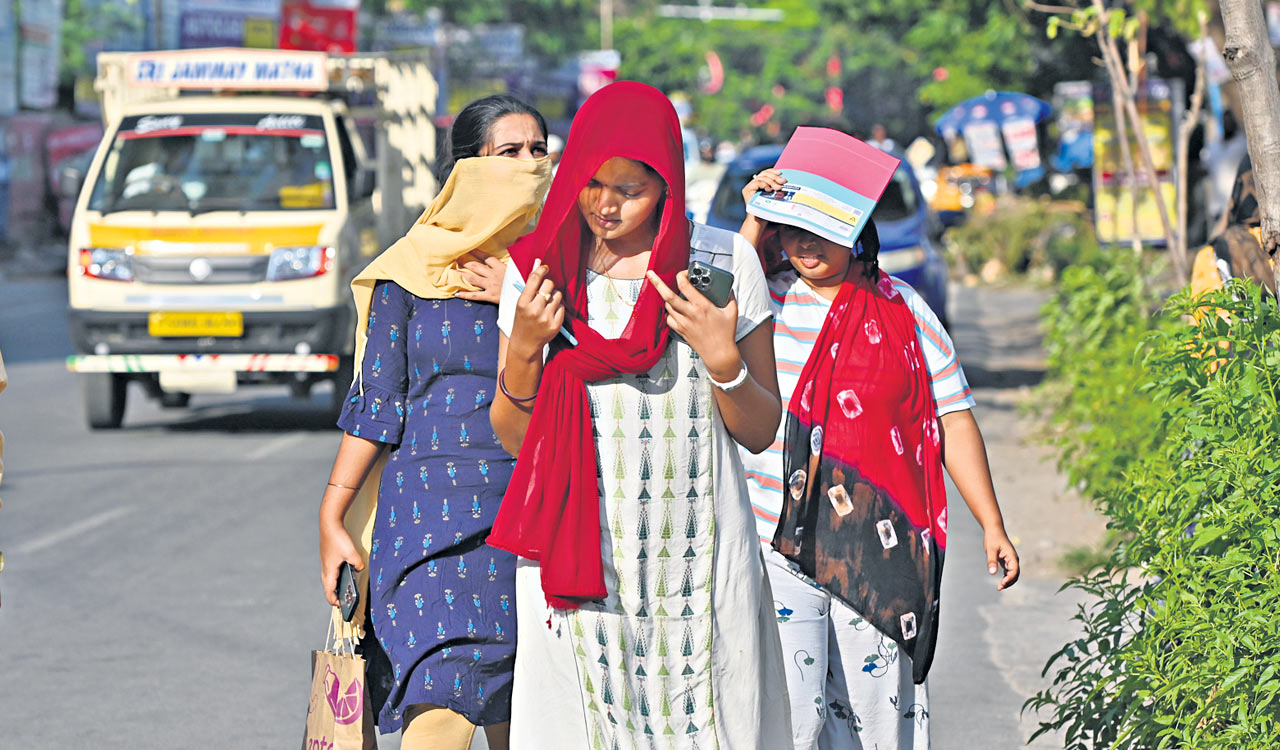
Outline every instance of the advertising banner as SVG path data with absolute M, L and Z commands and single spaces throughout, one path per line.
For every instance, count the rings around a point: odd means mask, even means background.
M 17 62 L 15 53 L 18 47 L 18 31 L 14 13 L 13 0 L 0 0 L 0 116 L 7 116 L 16 113 L 18 109 L 18 83 Z
M 354 53 L 357 47 L 357 24 L 359 0 L 284 0 L 282 7 L 279 45 L 280 49 L 301 50 L 314 50 L 333 53 Z
M 40 2 L 25 2 L 20 5 L 19 27 L 21 42 L 19 66 L 19 101 L 22 107 L 34 109 L 50 109 L 56 105 L 63 1 L 59 0 L 44 0 Z
M 1054 168 L 1060 171 L 1091 167 L 1093 160 L 1093 132 L 1094 120 L 1093 87 L 1089 81 L 1066 81 L 1055 84 L 1053 99 L 1057 120 L 1059 140 L 1057 151 L 1052 160 Z
M 1031 119 L 1021 118 L 1004 121 L 1001 127 L 1007 149 L 1014 167 L 1017 171 L 1025 171 L 1038 169 L 1041 164 L 1035 123 Z
M 1117 133 L 1110 89 L 1106 84 L 1096 84 L 1094 94 L 1094 159 L 1093 174 L 1095 222 L 1099 241 L 1103 243 L 1128 243 L 1136 233 L 1140 241 L 1150 244 L 1163 244 L 1165 238 L 1156 200 L 1157 193 L 1162 196 L 1171 221 L 1177 222 L 1174 164 L 1174 127 L 1181 114 L 1182 82 L 1148 79 L 1138 92 L 1138 106 L 1142 129 L 1151 151 L 1156 173 L 1156 184 L 1152 185 L 1142 170 L 1136 138 L 1129 132 L 1129 146 L 1139 191 L 1135 229 L 1133 192 L 1123 160 Z
M 999 171 L 1005 169 L 1007 165 L 999 130 L 997 124 L 991 120 L 979 120 L 968 124 L 963 129 L 963 136 L 970 158 L 973 163 Z
M 275 48 L 281 11 L 281 0 L 187 0 L 182 4 L 179 28 L 179 47 L 184 48 L 239 47 Z

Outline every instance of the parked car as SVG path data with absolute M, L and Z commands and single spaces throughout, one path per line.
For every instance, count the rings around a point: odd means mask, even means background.
M 941 227 L 930 212 L 913 171 L 901 153 L 893 153 L 902 160 L 873 213 L 881 243 L 879 262 L 884 271 L 905 281 L 919 292 L 946 326 L 947 322 L 947 265 L 935 248 Z M 746 217 L 741 191 L 757 171 L 774 166 L 782 150 L 782 144 L 751 147 L 728 166 L 712 200 L 706 224 L 736 231 Z

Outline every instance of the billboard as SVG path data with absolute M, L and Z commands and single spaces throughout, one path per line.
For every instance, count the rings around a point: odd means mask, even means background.
M 18 69 L 20 74 L 19 81 L 18 98 L 21 106 L 33 109 L 50 109 L 56 105 L 63 4 L 62 0 L 45 0 L 41 2 L 24 2 L 19 7 L 19 30 L 21 41 Z
M 182 48 L 232 47 L 275 48 L 281 12 L 281 0 L 187 0 L 182 3 L 178 28 L 178 46 Z
M 1135 178 L 1139 187 L 1136 211 L 1136 229 L 1134 197 L 1120 147 L 1109 84 L 1095 84 L 1094 94 L 1093 167 L 1094 209 L 1098 241 L 1104 243 L 1124 243 L 1131 240 L 1135 232 L 1141 241 L 1148 244 L 1164 244 L 1165 237 L 1156 200 L 1157 193 L 1162 197 L 1172 222 L 1177 223 L 1174 135 L 1183 100 L 1181 80 L 1166 81 L 1152 78 L 1143 83 L 1138 92 L 1138 107 L 1142 130 L 1150 148 L 1156 173 L 1156 183 L 1152 185 L 1143 170 L 1134 133 L 1128 132 L 1129 148 L 1134 162 Z
M 14 13 L 13 0 L 0 0 L 0 116 L 7 116 L 16 113 L 18 106 L 18 77 L 16 56 L 18 32 Z
M 354 53 L 357 47 L 357 22 L 360 0 L 283 0 L 279 40 L 279 48 L 294 50 L 312 50 L 333 53 Z

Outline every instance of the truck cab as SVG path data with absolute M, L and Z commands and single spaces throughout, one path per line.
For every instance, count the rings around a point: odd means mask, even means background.
M 354 319 L 349 281 L 400 227 L 379 227 L 377 177 L 344 99 L 322 91 L 299 96 L 241 90 L 176 95 L 113 106 L 103 140 L 85 175 L 71 227 L 68 257 L 70 329 L 77 354 L 67 360 L 69 369 L 81 374 L 88 425 L 100 429 L 121 426 L 130 381 L 168 406 L 184 407 L 192 394 L 231 392 L 242 386 L 263 383 L 287 384 L 301 397 L 317 382 L 332 381 L 336 409 L 350 382 Z M 143 76 L 157 76 L 153 52 L 148 60 L 120 60 Z

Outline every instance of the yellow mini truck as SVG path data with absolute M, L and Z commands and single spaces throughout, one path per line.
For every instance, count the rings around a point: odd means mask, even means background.
M 316 382 L 333 381 L 333 408 L 338 408 L 351 380 L 353 313 L 348 283 L 373 254 L 406 229 L 435 188 L 429 162 L 434 155 L 434 90 L 424 64 L 378 58 L 329 58 L 325 54 L 251 50 L 194 50 L 100 56 L 98 85 L 104 99 L 105 136 L 85 175 L 61 175 L 78 193 L 68 256 L 70 330 L 78 354 L 68 358 L 68 369 L 81 374 L 87 423 L 97 430 L 121 426 L 131 381 L 170 407 L 185 407 L 193 393 L 229 393 L 246 384 L 286 384 L 304 398 Z M 379 164 L 367 156 L 347 99 L 371 101 L 378 124 Z M 387 106 L 396 93 L 414 100 L 407 106 Z

